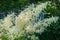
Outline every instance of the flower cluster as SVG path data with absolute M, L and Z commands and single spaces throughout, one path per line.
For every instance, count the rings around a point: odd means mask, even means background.
M 36 5 L 36 6 L 33 4 L 27 8 L 23 11 L 21 11 L 21 13 L 17 16 L 13 13 L 9 15 L 6 15 L 8 16 L 3 19 L 0 19 L 0 38 L 3 39 L 2 36 L 6 36 L 8 39 L 9 40 L 13 40 L 18 37 L 23 36 L 28 33 L 34 33 L 35 32 L 40 33 L 44 32 L 45 28 L 47 28 L 47 26 L 48 26 L 52 23 L 54 22 L 55 24 L 58 19 L 58 17 L 53 17 L 45 19 L 41 21 L 39 21 L 41 20 L 36 18 L 40 16 L 39 15 L 42 11 L 42 9 L 43 11 L 45 7 L 46 8 L 48 2 L 45 3 L 41 3 L 40 5 Z M 34 34 L 32 39 L 34 40 L 34 36 L 35 38 Z M 34 22 L 37 20 L 38 20 L 38 22 Z M 37 38 L 37 37 L 36 36 L 36 38 Z

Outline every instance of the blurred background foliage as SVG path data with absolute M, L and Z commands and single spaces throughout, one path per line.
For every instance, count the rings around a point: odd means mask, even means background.
M 46 2 L 46 1 L 50 1 L 53 2 L 51 4 L 53 4 L 51 6 L 48 6 L 46 10 L 47 12 L 53 13 L 54 15 L 57 13 L 57 15 L 60 15 L 59 12 L 60 11 L 60 3 L 59 0 L 0 0 L 0 15 L 2 12 L 5 12 L 2 14 L 7 15 L 9 11 L 11 12 L 12 11 L 16 12 L 16 13 L 21 12 L 19 10 L 24 10 L 25 7 L 27 7 L 28 5 L 32 4 L 32 3 L 37 4 L 38 2 Z M 5 14 L 4 13 L 5 13 Z
M 53 2 L 57 0 L 0 0 L 0 12 L 3 11 L 8 11 L 13 10 L 17 10 L 22 8 L 26 5 L 28 5 L 32 3 L 37 3 L 39 1 L 43 2 L 48 1 L 52 1 Z
M 3 11 L 14 10 L 20 9 L 26 5 L 37 1 L 39 0 L 0 0 L 0 11 Z

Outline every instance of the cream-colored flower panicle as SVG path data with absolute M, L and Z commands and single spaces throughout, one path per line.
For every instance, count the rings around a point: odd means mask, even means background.
M 42 34 L 40 33 L 44 32 L 45 28 L 48 28 L 46 27 L 50 26 L 50 24 L 54 22 L 55 23 L 56 23 L 59 17 L 50 17 L 52 18 L 48 18 L 36 23 L 35 24 L 33 27 L 35 30 L 35 32 Z
M 26 26 L 30 23 L 30 20 L 34 21 L 36 18 L 36 16 L 37 18 L 40 13 L 40 11 L 41 13 L 43 9 L 46 8 L 47 4 L 48 3 L 41 3 L 40 5 L 36 5 L 36 6 L 35 8 L 33 3 L 30 7 L 29 5 L 29 8 L 28 8 L 23 11 L 21 11 L 20 16 L 19 14 L 17 18 L 16 16 L 16 24 L 17 26 L 22 28 Z
M 18 37 L 25 36 L 25 34 L 30 33 L 34 33 L 35 32 L 40 33 L 44 32 L 45 28 L 47 28 L 47 25 L 48 27 L 51 23 L 55 22 L 56 23 L 58 19 L 58 17 L 53 17 L 45 19 L 44 18 L 41 22 L 39 18 L 37 22 L 34 21 L 37 19 L 37 16 L 38 18 L 40 13 L 41 15 L 42 9 L 43 11 L 46 7 L 48 3 L 49 2 L 44 2 L 46 3 L 41 3 L 36 5 L 36 6 L 33 4 L 29 6 L 27 7 L 29 8 L 24 9 L 26 10 L 21 11 L 19 15 L 17 16 L 13 13 L 9 15 L 6 15 L 8 16 L 3 19 L 0 19 L 0 39 L 4 39 L 2 37 L 3 35 L 7 37 L 8 40 L 13 40 Z M 33 39 L 35 37 L 34 35 Z

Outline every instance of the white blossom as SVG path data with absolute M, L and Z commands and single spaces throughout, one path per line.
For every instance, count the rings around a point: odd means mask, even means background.
M 22 36 L 27 33 L 29 33 L 27 32 L 31 33 L 35 32 L 40 33 L 44 32 L 45 28 L 47 28 L 47 25 L 48 27 L 51 23 L 55 22 L 53 23 L 56 23 L 58 19 L 58 17 L 53 17 L 45 19 L 41 21 L 40 20 L 37 22 L 35 22 L 35 21 L 40 13 L 43 12 L 41 11 L 45 9 L 43 8 L 46 8 L 48 2 L 44 3 L 42 3 L 35 6 L 37 7 L 33 7 L 36 5 L 33 4 L 29 6 L 27 7 L 29 8 L 24 9 L 26 10 L 21 11 L 19 15 L 17 16 L 13 13 L 9 15 L 6 15 L 8 16 L 3 19 L 0 19 L 0 37 L 2 37 L 2 35 L 6 35 L 8 39 L 9 40 L 13 40 L 18 37 L 21 36 Z M 34 37 L 33 35 L 33 37 L 32 40 Z

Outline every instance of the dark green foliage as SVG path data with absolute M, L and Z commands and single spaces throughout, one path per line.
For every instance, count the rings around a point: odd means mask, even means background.
M 0 37 L 2 40 L 8 40 L 7 36 L 3 35 L 4 36 Z
M 0 0 L 0 11 L 14 10 L 22 8 L 21 7 L 26 5 L 29 1 L 30 0 L 4 0 L 2 1 Z
M 40 0 L 0 0 L 0 12 L 4 11 L 17 10 L 18 10 L 24 7 L 24 6 L 29 4 L 32 3 L 39 1 Z
M 26 35 L 24 35 L 19 37 L 18 37 L 13 40 L 27 40 L 26 37 Z
M 42 33 L 41 36 L 42 39 L 40 40 L 60 40 L 60 19 L 56 22 L 58 23 L 53 23 L 46 29 L 48 30 L 44 30 L 46 31 Z
M 52 1 L 50 0 L 0 0 L 0 12 L 4 11 L 17 10 L 18 10 L 27 5 L 33 3 L 37 3 L 39 1 L 43 2 L 48 1 Z
M 49 15 L 54 16 L 60 16 L 60 2 L 55 1 L 57 2 L 52 3 L 46 7 L 45 11 L 48 13 L 52 13 Z

